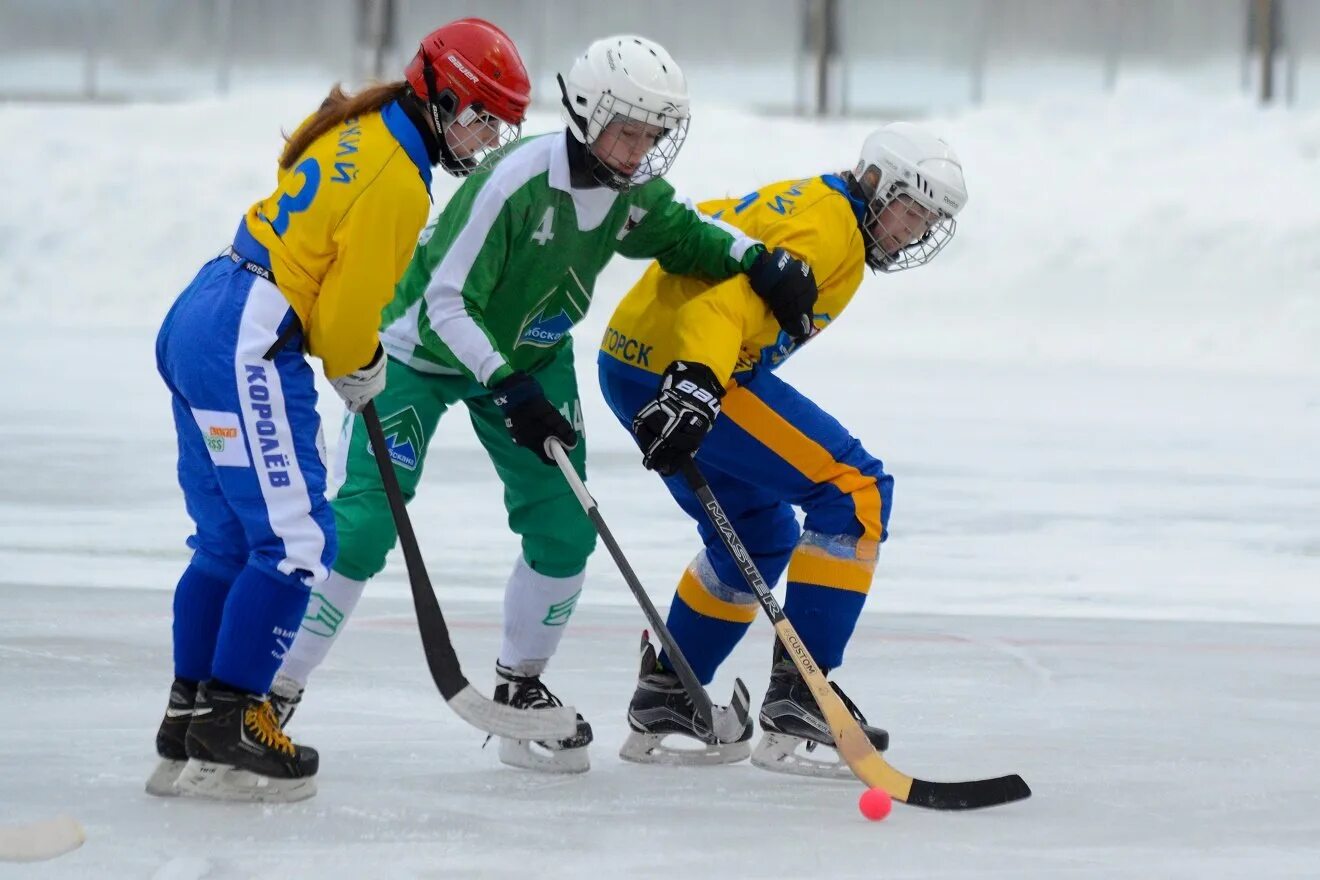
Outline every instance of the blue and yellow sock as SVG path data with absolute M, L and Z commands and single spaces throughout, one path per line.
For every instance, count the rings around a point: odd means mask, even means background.
M 667 625 L 700 682 L 707 685 L 711 682 L 718 667 L 730 654 L 757 615 L 758 607 L 752 594 L 741 594 L 718 585 L 707 587 L 693 568 L 684 571 L 668 616 Z M 666 668 L 671 668 L 663 652 L 659 661 Z M 746 601 L 729 601 L 745 597 Z
M 874 559 L 847 558 L 805 539 L 794 552 L 789 564 L 787 590 L 784 611 L 816 662 L 826 669 L 837 669 L 842 663 L 844 650 L 853 632 L 871 585 L 875 563 Z

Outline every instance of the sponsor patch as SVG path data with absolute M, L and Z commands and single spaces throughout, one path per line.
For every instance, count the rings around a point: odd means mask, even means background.
M 572 328 L 573 322 L 566 309 L 561 309 L 558 314 L 549 316 L 544 309 L 531 318 L 524 327 L 516 345 L 528 345 L 541 348 L 551 347 L 560 341 Z
M 387 415 L 381 418 L 381 425 L 392 461 L 399 467 L 412 471 L 417 469 L 424 442 L 424 434 L 419 416 L 411 405 L 404 409 Z M 368 453 L 372 452 L 370 443 L 367 444 Z
M 240 424 L 239 413 L 198 409 L 192 409 L 193 414 L 213 463 L 218 467 L 250 467 L 250 460 Z

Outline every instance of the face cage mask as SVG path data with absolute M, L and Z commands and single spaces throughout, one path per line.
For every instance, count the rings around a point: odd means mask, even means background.
M 588 117 L 593 134 L 589 131 L 588 149 L 595 160 L 593 174 L 600 184 L 616 191 L 624 191 L 665 175 L 671 168 L 686 138 L 690 118 L 673 113 L 655 112 L 605 93 L 599 100 L 596 107 Z M 616 142 L 610 153 L 602 154 L 597 151 L 597 145 L 613 125 L 620 131 L 630 123 L 661 128 L 661 135 L 640 159 L 631 174 L 626 169 L 634 154 L 625 143 Z
M 876 238 L 874 231 L 886 209 L 904 195 L 900 184 L 890 188 L 887 197 L 874 199 L 869 203 L 863 222 L 863 234 L 867 243 L 866 254 L 866 264 L 874 270 L 889 273 L 917 267 L 930 261 L 952 238 L 956 230 L 956 219 L 941 212 L 937 212 L 937 218 L 917 241 L 895 248 L 896 240 L 884 242 Z M 928 211 L 926 207 L 908 195 L 909 204 L 908 211 L 915 207 Z
M 479 168 L 485 160 L 497 154 L 519 138 L 521 124 L 509 124 L 486 112 L 475 101 L 455 116 L 459 99 L 452 89 L 439 89 L 434 67 L 423 48 L 423 76 L 429 96 L 427 105 L 438 136 L 441 166 L 450 174 L 457 177 L 467 176 Z
M 456 176 L 465 176 L 477 170 L 484 163 L 499 155 L 520 137 L 521 125 L 512 125 L 482 110 L 479 105 L 473 103 L 455 117 L 445 114 L 447 121 L 442 129 L 441 146 L 441 160 L 446 170 Z

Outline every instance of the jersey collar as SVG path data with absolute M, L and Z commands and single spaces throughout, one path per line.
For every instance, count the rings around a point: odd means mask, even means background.
M 568 133 L 564 130 L 553 136 L 548 177 L 549 186 L 567 194 L 572 198 L 580 230 L 585 232 L 597 228 L 606 218 L 618 195 L 616 191 L 603 186 L 595 186 L 588 188 L 577 188 L 572 185 L 567 143 Z
M 551 136 L 555 144 L 551 149 L 549 172 L 549 185 L 571 195 L 574 191 L 571 178 L 571 168 L 568 153 L 567 131 L 561 131 Z
M 866 209 L 866 204 L 851 193 L 846 181 L 834 174 L 825 174 L 820 177 L 826 185 L 842 194 L 847 198 L 859 224 L 863 222 Z
M 391 101 L 382 108 L 381 117 L 387 129 L 400 145 L 416 166 L 429 194 L 432 180 L 432 170 L 424 143 L 414 124 L 397 101 Z

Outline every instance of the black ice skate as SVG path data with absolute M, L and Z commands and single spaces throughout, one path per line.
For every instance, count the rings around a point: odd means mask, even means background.
M 735 691 L 735 702 L 741 696 L 743 711 L 737 715 L 744 721 L 740 732 L 721 741 L 699 715 L 693 702 L 676 674 L 664 670 L 659 664 L 656 650 L 644 632 L 641 644 L 641 665 L 638 684 L 628 708 L 630 733 L 620 750 L 620 758 L 637 763 L 695 765 L 735 763 L 749 757 L 752 722 L 746 712 L 746 688 Z M 713 706 L 715 713 L 731 714 L 734 710 Z M 682 738 L 666 742 L 671 735 Z
M 185 740 L 188 762 L 176 783 L 180 793 L 226 800 L 289 802 L 307 799 L 316 793 L 315 777 L 319 762 L 317 752 L 313 748 L 293 744 L 282 731 L 270 703 L 256 695 L 229 689 L 212 682 L 199 687 L 191 721 Z
M 500 737 L 499 760 L 509 766 L 554 773 L 580 773 L 589 769 L 588 745 L 593 741 L 592 728 L 578 713 L 576 733 L 571 737 L 553 742 L 522 740 Z M 550 692 L 537 674 L 523 674 L 497 662 L 494 701 L 520 709 L 536 709 L 563 706 L 562 701 Z
M 304 687 L 300 685 L 293 679 L 283 675 L 277 675 L 269 695 L 269 701 L 281 728 L 286 729 L 301 702 L 304 691 Z
M 751 755 L 751 764 L 765 769 L 788 774 L 847 779 L 853 778 L 853 774 L 834 752 L 834 739 L 807 684 L 781 646 L 776 640 L 771 677 L 758 719 L 764 734 Z M 889 737 L 886 731 L 868 725 L 860 711 L 835 682 L 829 683 L 877 750 L 882 752 L 887 749 Z M 819 745 L 829 747 L 833 760 L 813 754 Z
M 197 688 L 196 683 L 182 679 L 176 678 L 171 687 L 168 706 L 156 736 L 156 751 L 160 760 L 146 783 L 146 792 L 156 796 L 177 796 L 176 782 L 188 759 L 185 746 L 185 737 L 192 717 Z

